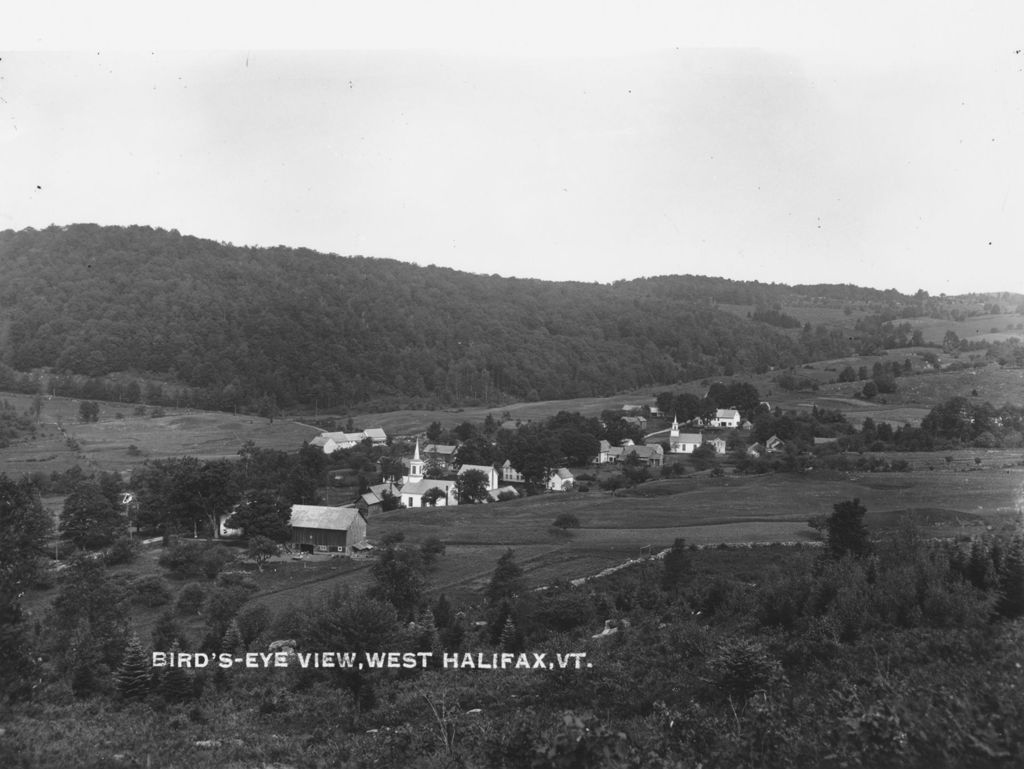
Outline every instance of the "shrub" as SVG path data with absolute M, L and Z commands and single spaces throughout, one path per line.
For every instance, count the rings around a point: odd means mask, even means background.
M 575 528 L 579 528 L 580 524 L 579 520 L 575 514 L 567 512 L 557 516 L 552 525 L 557 528 L 564 529 Z
M 172 592 L 164 579 L 154 575 L 137 579 L 131 586 L 133 601 L 152 608 L 167 604 L 172 599 Z
M 179 595 L 176 605 L 176 611 L 182 615 L 195 615 L 199 613 L 205 598 L 205 591 L 202 585 L 197 582 L 192 582 L 185 585 Z
M 136 542 L 128 537 L 121 537 L 114 541 L 105 554 L 104 559 L 107 565 L 117 565 L 132 563 L 138 555 L 139 548 Z

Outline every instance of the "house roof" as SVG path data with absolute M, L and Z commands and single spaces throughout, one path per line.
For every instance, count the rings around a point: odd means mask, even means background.
M 361 516 L 360 510 L 352 506 L 331 507 L 294 504 L 291 509 L 291 525 L 294 527 L 346 531 L 350 528 L 357 516 Z
M 679 435 L 671 439 L 673 443 L 695 443 L 699 444 L 702 443 L 703 439 L 702 433 L 680 433 Z
M 491 490 L 488 491 L 489 498 L 493 501 L 499 501 L 499 497 L 503 494 L 511 492 L 518 497 L 519 493 L 515 487 L 508 485 Z
M 644 457 L 648 458 L 662 456 L 664 452 L 661 446 L 656 443 L 651 445 L 646 445 L 627 447 L 623 449 L 623 455 L 633 454 L 639 457 Z
M 381 428 L 369 428 L 363 431 L 363 436 L 370 438 L 376 442 L 386 442 L 387 438 L 385 431 Z
M 734 420 L 739 419 L 740 415 L 737 409 L 717 409 L 715 418 L 720 420 L 723 419 L 727 419 Z
M 566 467 L 562 467 L 557 469 L 555 473 L 559 478 L 571 480 L 575 478 L 570 471 Z
M 461 465 L 458 471 L 458 476 L 469 470 L 477 470 L 489 476 L 494 470 L 493 466 L 488 466 L 469 464 Z
M 423 453 L 428 454 L 452 455 L 456 452 L 458 447 L 454 445 L 440 444 L 427 444 L 423 449 Z
M 453 492 L 456 486 L 456 482 L 442 479 L 423 479 L 418 481 L 407 483 L 401 487 L 401 495 L 422 495 L 428 492 L 432 488 L 438 488 L 447 495 Z
M 374 492 L 371 491 L 361 495 L 360 500 L 364 503 L 369 506 L 382 503 L 382 499 Z

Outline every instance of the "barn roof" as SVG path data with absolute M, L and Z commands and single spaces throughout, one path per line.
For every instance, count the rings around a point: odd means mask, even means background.
M 291 509 L 291 523 L 292 527 L 346 531 L 351 527 L 357 516 L 362 515 L 357 508 L 350 506 L 331 507 L 295 504 Z

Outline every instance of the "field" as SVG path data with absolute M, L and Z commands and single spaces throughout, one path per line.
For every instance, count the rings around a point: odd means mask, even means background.
M 165 415 L 154 417 L 133 414 L 133 404 L 101 403 L 98 423 L 82 423 L 79 418 L 79 400 L 52 397 L 44 402 L 35 438 L 25 438 L 0 451 L 0 470 L 13 478 L 26 473 L 60 471 L 77 464 L 88 472 L 101 470 L 125 472 L 147 460 L 190 455 L 203 459 L 230 458 L 249 440 L 264 448 L 294 451 L 321 431 L 316 428 L 287 420 L 270 421 L 264 418 L 203 411 L 164 409 Z M 28 411 L 31 405 L 31 395 L 3 394 L 2 398 L 20 411 Z

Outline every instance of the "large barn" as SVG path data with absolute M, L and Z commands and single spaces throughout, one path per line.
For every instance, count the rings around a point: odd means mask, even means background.
M 292 544 L 300 550 L 306 552 L 338 552 L 351 555 L 355 548 L 365 543 L 367 526 L 365 518 L 360 510 L 353 506 L 328 507 L 296 504 L 291 507 Z

